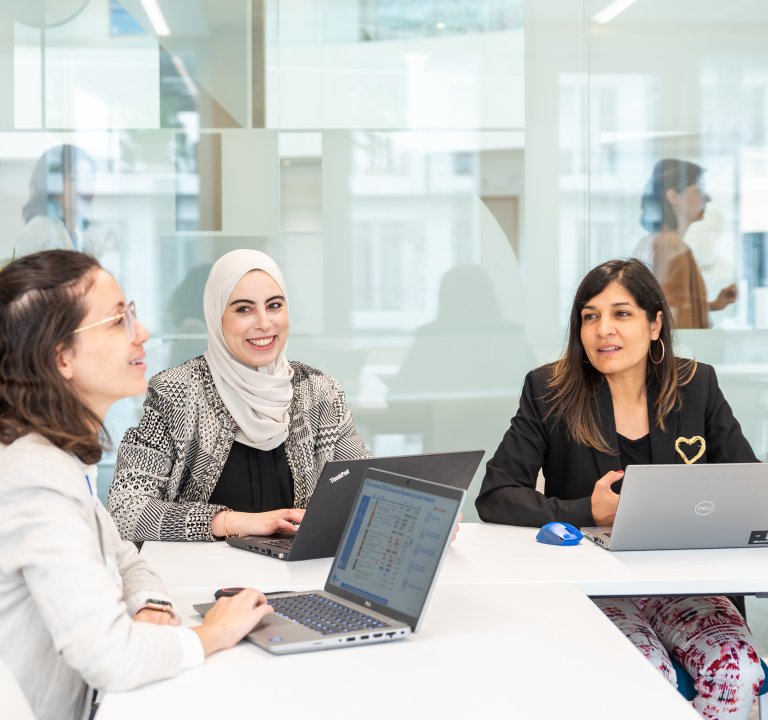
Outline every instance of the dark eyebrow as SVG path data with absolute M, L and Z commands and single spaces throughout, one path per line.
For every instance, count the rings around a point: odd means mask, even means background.
M 257 303 L 251 299 L 236 299 L 229 303 L 230 307 L 237 304 L 241 304 L 256 305 Z M 264 303 L 267 304 L 275 300 L 285 300 L 284 296 L 280 295 L 276 295 L 269 298 Z
M 623 302 L 612 303 L 610 307 L 628 306 L 633 307 L 632 303 L 628 301 L 621 301 Z M 589 309 L 594 311 L 597 307 L 589 305 L 583 305 L 582 310 Z

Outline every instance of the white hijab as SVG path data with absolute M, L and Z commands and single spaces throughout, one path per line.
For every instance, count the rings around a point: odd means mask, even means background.
M 223 336 L 222 319 L 231 292 L 243 276 L 252 270 L 263 270 L 273 278 L 287 299 L 284 279 L 278 266 L 268 255 L 256 250 L 241 249 L 224 254 L 211 268 L 205 288 L 203 300 L 209 347 L 204 354 L 210 368 L 216 388 L 238 427 L 235 438 L 239 442 L 261 450 L 271 450 L 283 443 L 288 436 L 289 408 L 293 393 L 292 381 L 293 370 L 285 356 L 284 346 L 274 363 L 258 368 L 247 365 L 236 358 L 230 351 Z

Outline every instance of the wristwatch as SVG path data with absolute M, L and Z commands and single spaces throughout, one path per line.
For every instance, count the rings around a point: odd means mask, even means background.
M 172 602 L 162 599 L 148 598 L 143 605 L 141 609 L 145 609 L 146 608 L 159 611 L 167 612 L 173 615 L 175 615 Z

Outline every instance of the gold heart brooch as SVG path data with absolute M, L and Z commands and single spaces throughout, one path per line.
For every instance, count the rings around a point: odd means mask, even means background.
M 683 460 L 685 464 L 693 464 L 702 457 L 706 450 L 706 440 L 702 437 L 697 435 L 690 438 L 680 437 L 675 441 L 675 450 Z M 694 456 L 690 460 L 681 448 L 681 444 L 685 444 L 689 446 L 693 445 L 698 442 L 700 443 L 700 447 Z

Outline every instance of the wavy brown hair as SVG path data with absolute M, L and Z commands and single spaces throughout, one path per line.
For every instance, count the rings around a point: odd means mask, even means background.
M 76 339 L 73 333 L 86 315 L 84 296 L 92 284 L 95 272 L 100 266 L 95 258 L 79 252 L 52 250 L 32 254 L 13 261 L 0 270 L 0 442 L 8 444 L 29 433 L 36 432 L 61 449 L 74 454 L 86 464 L 96 463 L 101 457 L 100 435 L 103 431 L 101 421 L 80 399 L 58 369 L 56 359 L 59 353 L 72 347 Z
M 690 382 L 696 370 L 696 361 L 676 359 L 672 348 L 673 320 L 660 285 L 648 267 L 638 259 L 618 260 L 603 263 L 589 272 L 579 285 L 572 305 L 566 348 L 561 358 L 553 364 L 547 399 L 552 405 L 547 417 L 564 422 L 571 439 L 601 452 L 615 454 L 619 451 L 609 445 L 600 431 L 598 419 L 598 400 L 600 387 L 605 380 L 603 375 L 590 364 L 581 341 L 582 308 L 614 281 L 622 285 L 632 296 L 637 305 L 645 312 L 649 322 L 655 321 L 658 311 L 662 312 L 662 325 L 659 337 L 664 346 L 663 360 L 659 364 L 647 363 L 647 382 L 655 381 L 660 389 L 654 405 L 656 425 L 664 432 L 667 415 L 681 405 L 680 387 Z M 653 340 L 651 351 L 655 360 L 662 355 L 660 342 Z

